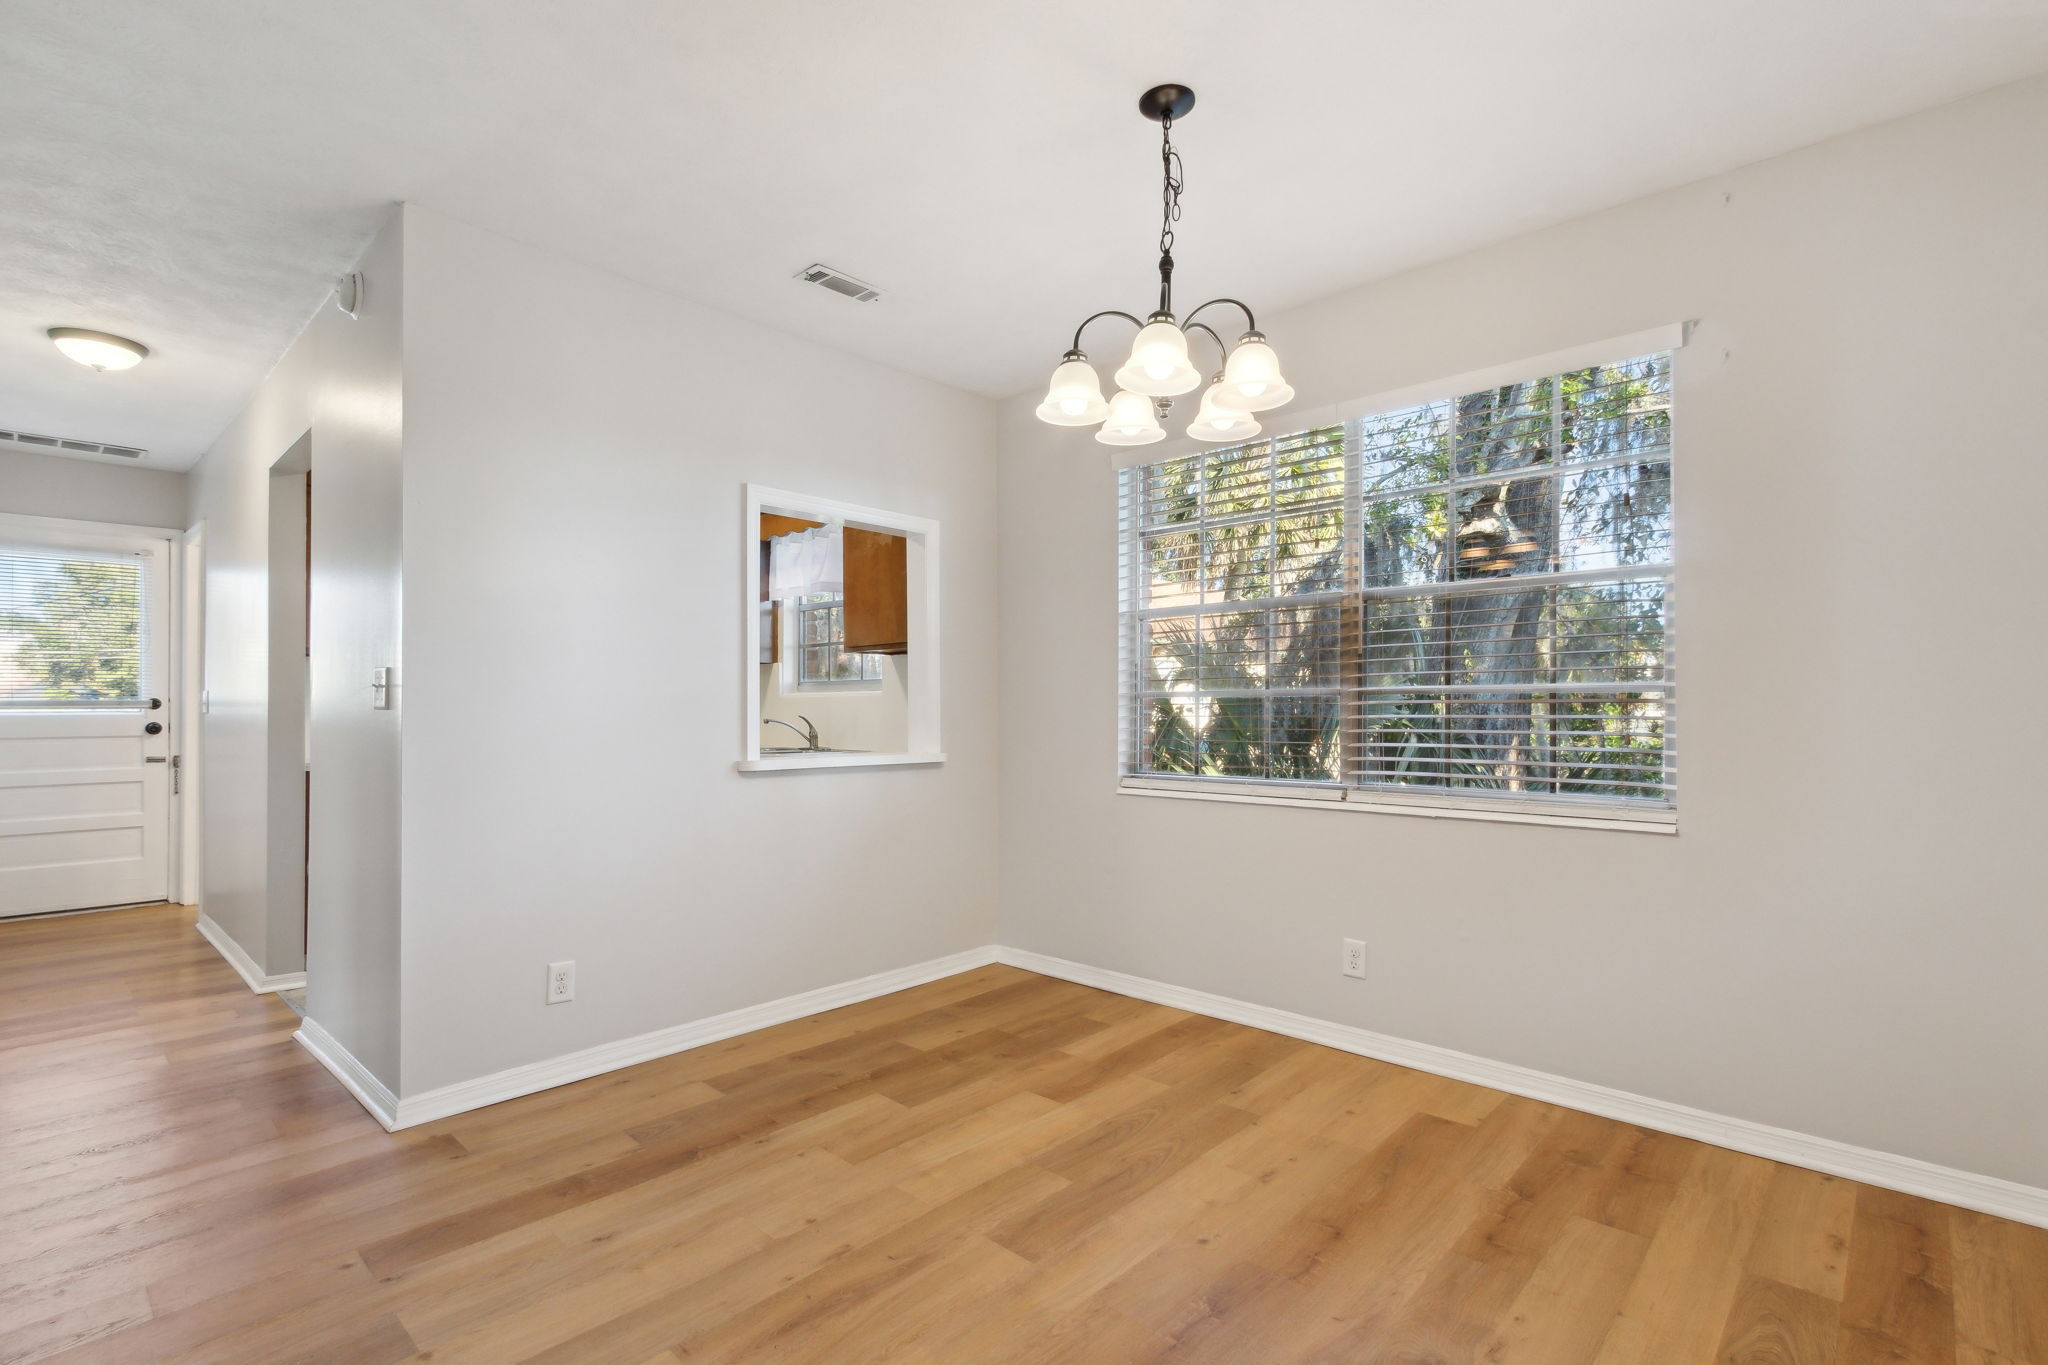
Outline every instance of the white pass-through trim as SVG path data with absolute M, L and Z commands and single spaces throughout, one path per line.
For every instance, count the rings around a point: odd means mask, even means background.
M 792 753 L 736 761 L 733 766 L 739 771 L 760 772 L 804 769 L 934 765 L 942 764 L 947 760 L 944 753 L 863 754 L 859 753 Z

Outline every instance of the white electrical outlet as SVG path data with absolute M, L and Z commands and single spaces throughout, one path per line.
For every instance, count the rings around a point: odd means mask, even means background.
M 575 995 L 575 962 L 570 960 L 549 964 L 545 999 L 547 1004 L 563 1003 L 573 1000 Z
M 1357 939 L 1344 939 L 1342 947 L 1341 972 L 1344 976 L 1363 979 L 1367 976 L 1366 943 Z

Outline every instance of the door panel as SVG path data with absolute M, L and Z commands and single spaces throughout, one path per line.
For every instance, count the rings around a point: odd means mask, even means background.
M 145 723 L 162 712 L 120 710 L 74 712 L 0 712 L 0 916 L 157 900 L 168 894 L 168 736 L 142 734 Z
M 132 769 L 142 763 L 140 719 L 136 718 L 137 733 L 132 736 L 46 736 L 34 732 L 38 728 L 26 723 L 40 718 L 34 715 L 0 715 L 0 776 L 17 775 L 36 778 L 32 786 L 61 785 L 57 778 L 68 772 L 90 775 Z M 69 715 L 52 719 L 78 719 Z
M 53 781 L 33 786 L 7 786 L 0 780 L 0 820 L 70 816 L 100 816 L 142 813 L 144 785 L 141 781 L 103 781 L 97 773 L 87 772 L 68 775 L 82 780 L 63 782 Z

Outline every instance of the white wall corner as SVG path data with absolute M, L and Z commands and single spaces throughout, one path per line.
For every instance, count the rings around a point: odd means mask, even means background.
M 397 1101 L 387 1128 L 406 1128 L 613 1071 L 753 1031 L 924 984 L 996 962 L 1001 949 L 988 945 L 712 1016 L 403 1097 Z M 339 1066 L 308 1040 L 308 1044 L 381 1120 L 385 1114 L 353 1084 Z M 317 1027 L 307 1020 L 307 1031 Z
M 196 929 L 236 971 L 254 993 L 261 994 L 300 988 L 306 984 L 306 973 L 302 970 L 297 972 L 267 975 L 247 952 L 222 928 L 202 913 L 196 919 Z
M 1946 1203 L 2048 1229 L 2048 1190 L 1711 1112 L 1406 1039 L 1021 949 L 1002 947 L 997 960 L 1022 969 L 1228 1021 L 1792 1165 Z
M 293 1037 L 330 1071 L 387 1131 L 403 1126 L 397 1120 L 399 1105 L 393 1093 L 328 1032 L 312 1019 L 305 1018 Z

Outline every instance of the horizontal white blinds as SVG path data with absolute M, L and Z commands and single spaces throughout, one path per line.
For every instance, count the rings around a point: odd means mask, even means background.
M 137 554 L 0 542 L 0 706 L 12 708 L 102 704 L 137 704 L 151 696 L 149 633 L 160 627 L 150 618 L 148 573 L 154 572 L 155 559 Z
M 1663 353 L 1492 388 L 1266 440 L 1129 468 L 1121 474 L 1124 772 L 1160 777 L 1344 785 L 1367 790 L 1670 806 L 1674 788 L 1673 678 L 1669 645 L 1671 539 L 1669 354 Z

